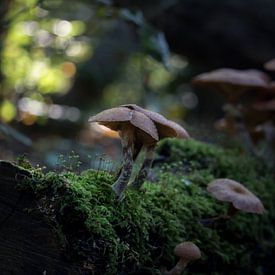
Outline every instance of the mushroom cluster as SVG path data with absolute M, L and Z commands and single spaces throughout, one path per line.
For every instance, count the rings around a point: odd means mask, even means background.
M 268 128 L 274 128 L 275 119 L 274 114 L 274 103 L 275 95 L 274 84 L 269 75 L 261 71 L 252 69 L 248 70 L 239 70 L 224 68 L 201 74 L 192 79 L 192 83 L 196 85 L 211 88 L 224 97 L 228 103 L 224 107 L 225 117 L 217 122 L 215 125 L 219 130 L 223 130 L 231 134 L 235 134 L 241 139 L 246 150 L 264 158 L 264 154 L 259 149 L 260 143 L 263 139 L 267 143 L 269 138 L 260 126 L 264 124 L 268 121 L 272 122 Z M 274 70 L 274 59 L 264 65 L 267 70 Z M 268 147 L 273 149 L 274 138 L 273 141 L 268 143 Z
M 96 122 L 118 132 L 121 139 L 123 156 L 123 165 L 117 180 L 112 186 L 112 188 L 116 194 L 119 200 L 123 200 L 123 192 L 129 183 L 132 171 L 133 163 L 141 151 L 145 151 L 145 158 L 138 174 L 135 179 L 131 184 L 131 186 L 139 190 L 147 176 L 152 164 L 154 156 L 154 152 L 157 142 L 162 139 L 168 137 L 175 137 L 184 139 L 189 138 L 189 135 L 185 129 L 178 124 L 157 113 L 142 108 L 134 104 L 121 105 L 122 106 L 105 110 L 89 118 L 90 123 Z

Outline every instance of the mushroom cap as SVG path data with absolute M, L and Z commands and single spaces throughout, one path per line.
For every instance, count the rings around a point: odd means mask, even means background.
M 238 87 L 246 89 L 251 88 L 267 88 L 270 81 L 268 75 L 260 71 L 256 70 L 238 70 L 232 69 L 224 68 L 205 73 L 203 73 L 193 78 L 192 83 L 197 85 L 213 87 L 221 88 L 220 85 L 227 85 L 231 86 L 235 88 Z M 233 89 L 231 93 L 234 93 Z
M 187 132 L 183 127 L 176 123 L 172 121 L 167 119 L 159 113 L 147 110 L 135 104 L 126 104 L 121 106 L 124 107 L 128 108 L 132 110 L 135 110 L 141 113 L 142 113 L 151 119 L 155 124 L 157 128 L 160 140 L 161 139 L 167 137 L 176 137 L 186 139 L 184 138 L 189 138 L 189 134 Z
M 155 125 L 152 120 L 145 115 L 141 113 L 134 110 L 129 110 L 131 109 L 120 107 L 115 108 L 111 108 L 101 112 L 94 116 L 90 117 L 88 121 L 91 123 L 93 122 L 97 122 L 113 130 L 117 131 L 121 130 L 125 127 L 131 127 L 135 128 L 140 135 L 146 139 L 152 139 L 158 142 L 159 138 L 158 133 Z
M 190 242 L 182 242 L 174 248 L 174 254 L 182 259 L 186 260 L 187 261 L 197 260 L 197 259 L 201 258 L 201 254 L 200 250 L 194 243 Z
M 233 180 L 224 178 L 222 179 L 217 179 L 213 181 L 208 185 L 207 189 L 217 200 L 224 201 L 232 203 L 235 208 L 246 212 L 262 214 L 264 211 L 264 207 L 262 203 L 258 197 L 251 192 L 241 184 Z
M 264 68 L 269 71 L 275 71 L 275 58 L 272 59 L 264 63 Z
M 177 135 L 174 137 L 185 139 L 190 138 L 189 134 L 187 132 L 182 126 L 177 123 L 173 121 L 169 120 L 169 126 L 171 127 L 176 131 Z

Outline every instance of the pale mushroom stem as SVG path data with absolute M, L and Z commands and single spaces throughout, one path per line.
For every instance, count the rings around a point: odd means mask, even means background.
M 247 152 L 257 155 L 256 150 L 255 152 L 255 147 L 252 140 L 248 130 L 245 124 L 241 109 L 241 105 L 237 105 L 237 103 L 235 102 L 231 102 L 231 107 L 235 114 L 228 114 L 234 119 L 235 125 L 236 130 L 237 134 L 242 142 L 244 147 Z
M 136 148 L 136 145 L 133 150 L 133 162 L 137 159 L 138 155 L 140 152 L 140 148 Z M 123 163 L 119 169 L 116 174 L 117 176 L 118 177 L 119 177 L 121 173 L 123 168 Z
M 246 127 L 242 117 L 238 117 L 240 118 L 236 119 L 236 126 L 237 134 L 241 140 L 245 149 L 248 153 L 251 153 L 257 155 L 257 153 L 255 149 L 255 147 L 252 140 L 248 130 L 247 131 L 247 127 Z
M 152 145 L 144 147 L 145 153 L 145 158 L 141 168 L 133 183 L 130 185 L 137 190 L 140 189 L 143 183 L 146 179 L 148 175 L 151 168 L 154 157 L 154 153 L 155 145 Z
M 183 271 L 186 267 L 188 263 L 186 260 L 182 259 L 180 259 L 177 263 L 171 270 L 166 272 L 165 275 L 181 275 Z
M 127 185 L 129 181 L 131 175 L 133 164 L 133 136 L 131 132 L 129 131 L 121 131 L 120 133 L 122 146 L 123 158 L 123 164 L 119 177 L 116 181 L 112 186 L 113 191 L 115 192 L 117 196 L 120 201 L 123 199 L 123 192 Z

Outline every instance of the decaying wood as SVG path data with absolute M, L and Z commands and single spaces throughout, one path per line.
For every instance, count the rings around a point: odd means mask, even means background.
M 0 269 L 2 275 L 14 274 L 18 275 L 23 274 L 77 274 L 88 274 L 88 273 L 66 261 L 62 251 L 62 247 L 54 233 L 41 213 L 37 210 L 31 211 L 26 211 L 29 209 L 36 209 L 36 202 L 34 196 L 28 192 L 21 191 L 16 187 L 24 177 L 29 177 L 31 173 L 8 162 L 0 161 L 0 253 Z

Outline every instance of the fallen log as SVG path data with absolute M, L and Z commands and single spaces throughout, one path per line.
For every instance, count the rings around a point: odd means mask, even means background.
M 84 271 L 79 267 L 73 265 L 66 261 L 60 244 L 52 229 L 43 215 L 36 207 L 36 201 L 33 194 L 18 190 L 17 185 L 26 177 L 31 177 L 30 172 L 8 162 L 4 161 L 0 161 L 0 255 L 0 266 L 1 274 L 65 274 L 84 274 Z M 32 208 L 34 211 L 27 211 Z

